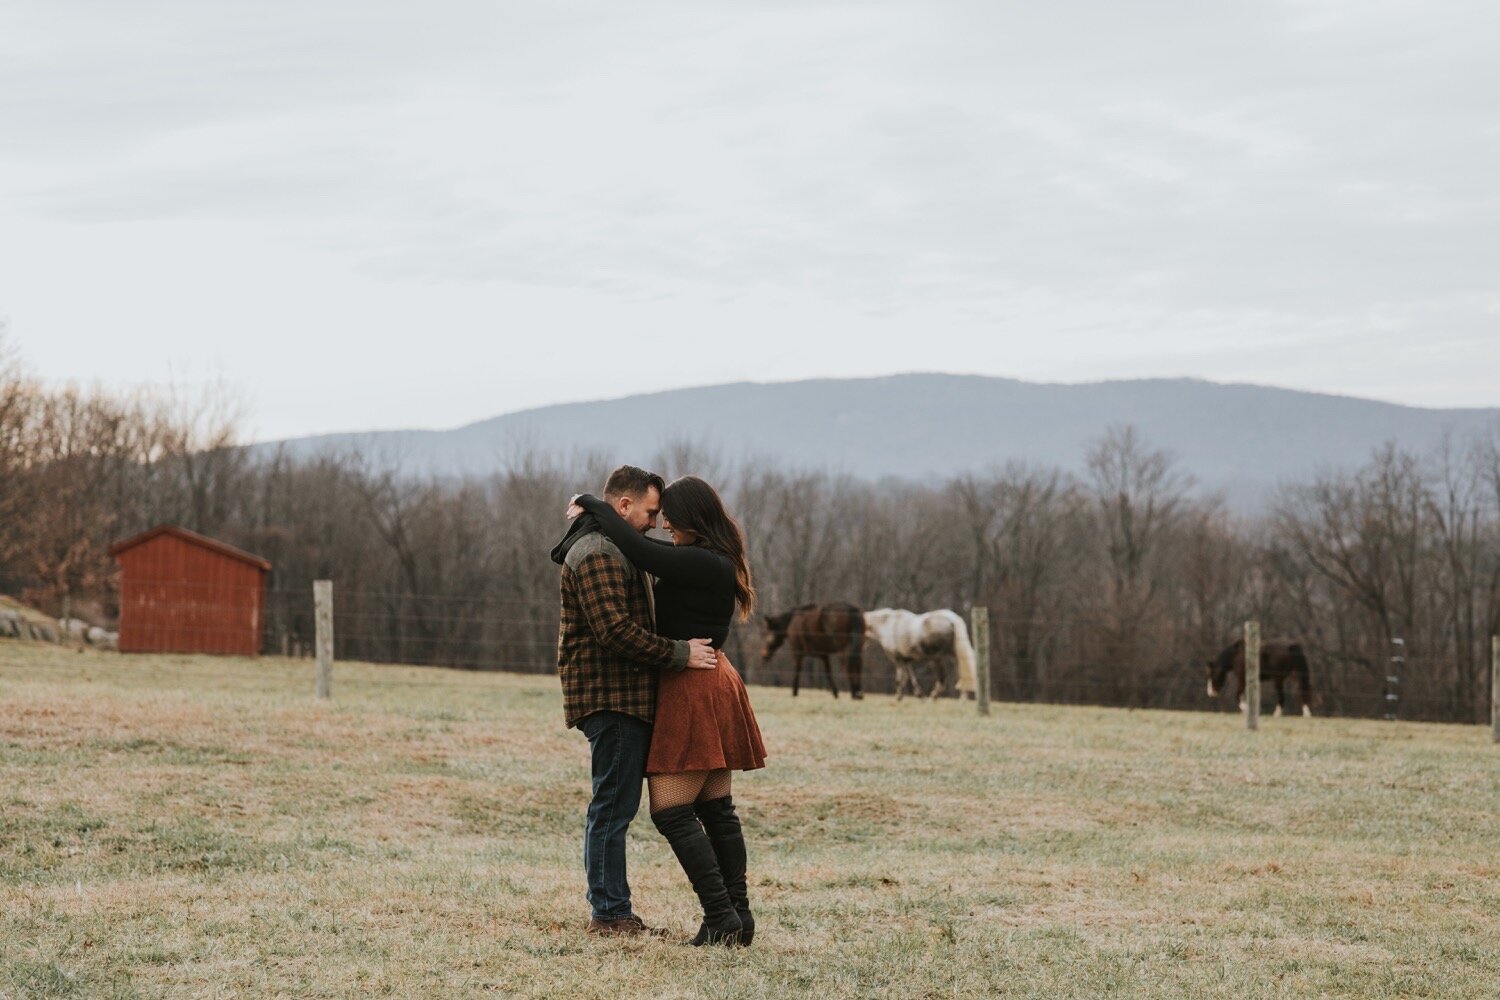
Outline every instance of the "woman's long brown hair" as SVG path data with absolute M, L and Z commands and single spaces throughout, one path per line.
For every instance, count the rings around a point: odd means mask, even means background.
M 756 596 L 746 556 L 743 533 L 738 523 L 728 514 L 718 493 L 705 481 L 695 476 L 684 476 L 671 482 L 662 493 L 662 511 L 673 528 L 691 531 L 697 536 L 697 544 L 721 553 L 730 559 L 735 568 L 736 584 L 736 600 L 742 620 L 747 619 L 753 611 Z

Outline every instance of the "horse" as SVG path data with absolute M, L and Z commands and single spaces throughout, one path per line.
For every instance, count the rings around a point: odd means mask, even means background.
M 793 696 L 798 694 L 803 660 L 808 657 L 822 659 L 832 696 L 838 698 L 838 693 L 829 657 L 842 655 L 851 698 L 862 699 L 862 646 L 865 633 L 864 615 L 858 607 L 843 603 L 803 605 L 778 614 L 765 616 L 766 637 L 762 653 L 762 662 L 768 662 L 779 648 L 786 642 L 794 659 Z
M 976 694 L 976 657 L 963 619 L 952 610 L 944 609 L 918 614 L 902 609 L 883 608 L 866 612 L 864 616 L 867 637 L 882 647 L 895 666 L 897 700 L 902 700 L 909 685 L 915 696 L 923 696 L 914 668 L 918 662 L 929 661 L 934 664 L 934 682 L 928 696 L 937 698 L 946 688 L 946 665 L 948 657 L 953 657 L 957 666 L 956 686 L 960 696 Z
M 1295 642 L 1265 642 L 1260 647 L 1260 676 L 1263 681 L 1271 681 L 1275 683 L 1277 703 L 1274 716 L 1282 716 L 1285 703 L 1285 681 L 1294 674 L 1297 678 L 1302 705 L 1302 716 L 1311 717 L 1311 704 L 1314 698 L 1311 687 L 1309 661 L 1301 645 Z M 1208 671 L 1207 695 L 1211 698 L 1216 698 L 1230 672 L 1234 673 L 1236 684 L 1236 697 L 1240 710 L 1245 710 L 1245 659 L 1244 640 L 1240 639 L 1226 647 L 1215 659 L 1207 661 Z

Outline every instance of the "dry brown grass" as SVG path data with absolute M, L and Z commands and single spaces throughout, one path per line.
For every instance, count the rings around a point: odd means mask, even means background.
M 996 996 L 1495 996 L 1500 976 L 1500 757 L 1478 728 L 1287 718 L 1249 736 L 1232 717 L 1001 704 L 987 721 L 958 703 L 833 702 L 822 692 L 753 691 L 773 760 L 737 786 L 752 847 L 752 893 L 763 929 L 753 950 L 700 952 L 672 942 L 588 939 L 578 852 L 588 780 L 583 738 L 562 729 L 556 679 L 341 663 L 332 704 L 315 703 L 309 663 L 110 655 L 0 642 L 0 997 L 63 996 Z M 692 897 L 665 847 L 643 817 L 631 834 L 632 880 L 640 912 L 685 934 L 694 923 Z

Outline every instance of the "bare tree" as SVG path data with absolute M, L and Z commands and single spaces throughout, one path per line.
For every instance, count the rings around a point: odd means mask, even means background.
M 1438 634 L 1432 635 L 1432 646 L 1447 645 L 1447 658 L 1452 664 L 1449 711 L 1455 718 L 1478 706 L 1488 665 L 1485 580 L 1489 537 L 1494 520 L 1493 511 L 1486 511 L 1480 449 L 1468 455 L 1459 454 L 1450 438 L 1445 438 L 1432 457 L 1433 472 L 1426 502 L 1435 559 L 1431 574 L 1435 585 L 1422 590 L 1430 600 L 1431 625 L 1446 636 L 1446 644 Z
M 23 513 L 29 506 L 30 482 L 25 473 L 28 462 L 27 432 L 39 395 L 36 385 L 26 378 L 18 357 L 9 342 L 5 325 L 0 321 L 0 588 L 20 588 L 8 579 L 6 569 L 18 559 L 24 533 Z
M 163 401 L 168 436 L 166 450 L 170 465 L 174 467 L 183 495 L 183 518 L 193 530 L 213 534 L 228 521 L 232 495 L 241 487 L 248 456 L 240 445 L 239 434 L 246 408 L 241 394 L 221 377 L 193 387 L 173 382 L 166 390 Z
M 1164 568 L 1158 565 L 1165 538 L 1179 525 L 1191 479 L 1176 470 L 1168 453 L 1148 447 L 1134 427 L 1113 427 L 1087 452 L 1086 462 L 1092 486 L 1110 586 L 1097 624 L 1100 643 L 1096 652 L 1104 663 L 1114 666 L 1131 701 L 1143 705 L 1156 686 L 1147 665 L 1158 656 L 1144 638 L 1160 631 L 1162 609 L 1156 599 Z

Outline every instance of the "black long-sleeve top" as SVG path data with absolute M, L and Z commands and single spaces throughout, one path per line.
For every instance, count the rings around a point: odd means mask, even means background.
M 603 531 L 633 564 L 656 577 L 655 597 L 657 633 L 671 639 L 709 638 L 716 649 L 721 648 L 728 635 L 735 608 L 736 569 L 729 557 L 700 545 L 677 545 L 647 537 L 632 527 L 608 504 L 586 493 L 575 500 L 584 510 L 596 516 Z

